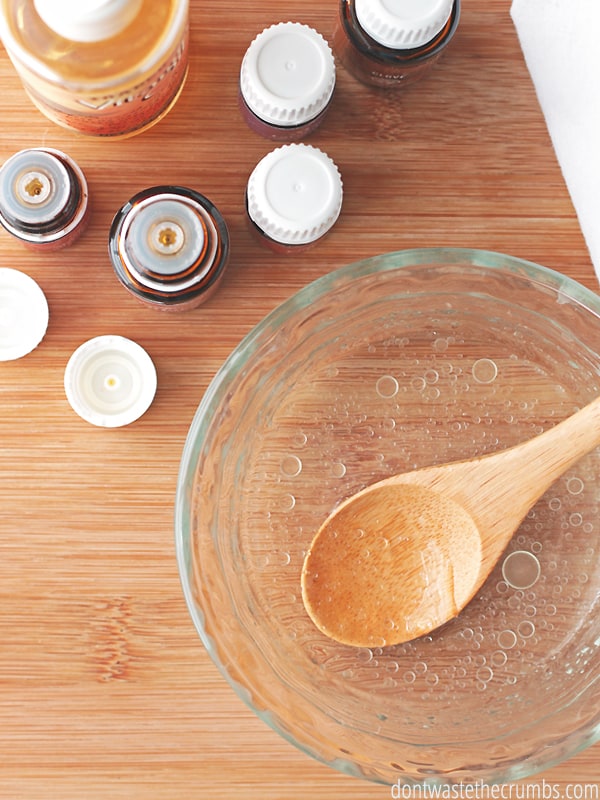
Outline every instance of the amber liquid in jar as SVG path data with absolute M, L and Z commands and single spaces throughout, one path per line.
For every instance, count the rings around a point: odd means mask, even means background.
M 385 46 L 378 42 L 362 29 L 356 14 L 355 0 L 340 0 L 339 16 L 332 38 L 332 49 L 348 72 L 361 82 L 372 87 L 381 88 L 395 88 L 408 85 L 420 79 L 433 66 L 453 37 L 457 29 L 460 15 L 460 0 L 455 0 L 450 17 L 442 29 L 426 44 L 410 49 L 401 49 Z
M 132 21 L 116 34 L 98 41 L 73 41 L 58 34 L 43 22 L 36 10 L 34 0 L 0 0 L 2 39 L 28 94 L 35 105 L 53 122 L 85 134 L 110 137 L 125 137 L 141 132 L 159 121 L 175 103 L 183 87 L 187 73 L 188 37 L 188 0 L 142 0 L 139 11 Z

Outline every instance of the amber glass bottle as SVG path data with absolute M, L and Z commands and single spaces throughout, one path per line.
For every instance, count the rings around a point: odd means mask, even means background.
M 20 151 L 9 158 L 0 168 L 0 224 L 29 248 L 47 251 L 64 247 L 75 242 L 84 230 L 88 221 L 88 187 L 84 174 L 76 162 L 64 153 L 51 148 L 32 148 Z
M 230 249 L 228 228 L 218 209 L 203 195 L 186 187 L 172 186 L 155 186 L 140 192 L 124 205 L 115 216 L 109 234 L 109 253 L 115 273 L 122 285 L 140 301 L 159 310 L 180 311 L 192 309 L 205 302 L 218 288 L 227 267 Z
M 278 254 L 297 253 L 315 245 L 331 230 L 340 215 L 343 198 L 343 182 L 337 166 L 328 155 L 319 149 L 303 143 L 291 143 L 272 150 L 256 165 L 248 180 L 245 199 L 248 223 L 251 231 L 257 240 L 268 249 Z
M 52 121 L 82 133 L 98 136 L 126 137 L 141 132 L 161 119 L 173 105 L 181 92 L 187 72 L 188 30 L 188 0 L 0 0 L 0 36 L 31 100 Z
M 340 0 L 338 21 L 333 35 L 332 44 L 334 52 L 346 69 L 357 79 L 366 85 L 383 88 L 395 88 L 404 86 L 421 78 L 432 67 L 453 37 L 458 25 L 460 13 L 460 0 L 386 0 Z
M 246 52 L 241 65 L 239 98 L 242 114 L 250 128 L 266 138 L 276 141 L 301 141 L 313 133 L 324 120 L 332 99 L 335 83 L 335 64 L 332 52 L 326 40 L 314 29 L 299 23 L 288 22 L 274 25 L 262 31 L 252 42 Z

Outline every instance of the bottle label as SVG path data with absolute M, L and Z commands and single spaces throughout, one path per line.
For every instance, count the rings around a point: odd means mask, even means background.
M 108 95 L 88 96 L 78 96 L 69 95 L 69 108 L 50 101 L 28 84 L 28 91 L 34 102 L 45 115 L 60 125 L 88 135 L 111 137 L 130 134 L 149 125 L 173 104 L 186 78 L 188 57 L 188 35 L 186 34 L 176 51 L 150 77 L 139 84 L 120 92 Z

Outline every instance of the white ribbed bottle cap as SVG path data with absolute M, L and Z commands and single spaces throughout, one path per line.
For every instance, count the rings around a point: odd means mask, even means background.
M 44 23 L 59 36 L 72 41 L 89 43 L 102 41 L 118 34 L 128 26 L 138 14 L 142 5 L 142 0 L 34 0 L 35 9 Z
M 64 385 L 68 401 L 75 412 L 89 423 L 101 427 L 120 427 L 131 423 L 144 414 L 153 401 L 157 385 L 156 371 L 152 360 L 141 346 L 129 339 L 119 336 L 100 336 L 83 343 L 72 355 L 65 370 Z
M 382 45 L 395 49 L 410 49 L 419 47 L 431 41 L 442 29 L 448 20 L 452 12 L 454 0 L 355 0 L 355 9 L 358 21 L 365 32 Z
M 343 194 L 342 179 L 335 163 L 322 151 L 312 146 L 303 144 L 289 144 L 273 150 L 258 163 L 248 180 L 247 193 L 248 213 L 252 221 L 270 238 L 283 244 L 299 245 L 313 242 L 325 234 L 334 224 L 340 214 Z
M 0 362 L 18 359 L 26 355 L 36 348 L 45 335 L 49 319 L 49 311 L 46 297 L 37 283 L 27 275 L 17 270 L 9 268 L 0 268 Z
M 302 124 L 315 118 L 327 105 L 333 93 L 335 82 L 335 63 L 331 49 L 325 39 L 313 29 L 303 24 L 288 22 L 274 25 L 266 29 L 254 39 L 243 58 L 240 74 L 240 89 L 245 102 L 256 115 L 267 123 L 288 127 Z

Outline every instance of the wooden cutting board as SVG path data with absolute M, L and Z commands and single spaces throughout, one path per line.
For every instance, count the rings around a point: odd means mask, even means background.
M 505 252 L 560 270 L 595 290 L 597 282 L 521 53 L 506 0 L 464 0 L 461 26 L 452 47 L 428 80 L 396 96 L 370 92 L 339 70 L 337 93 L 325 126 L 309 140 L 336 160 L 345 181 L 344 211 L 332 234 L 305 256 L 284 259 L 265 251 L 249 236 L 244 217 L 244 188 L 251 169 L 273 146 L 247 129 L 236 107 L 239 63 L 250 40 L 266 25 L 288 19 L 305 22 L 329 36 L 337 10 L 336 0 L 248 0 L 238 4 L 191 1 L 192 47 L 189 79 L 179 103 L 163 122 L 142 136 L 119 142 L 89 140 L 53 126 L 30 105 L 3 50 L 0 54 L 0 160 L 24 147 L 48 145 L 69 152 L 87 173 L 93 206 L 90 229 L 75 247 L 49 256 L 33 255 L 0 230 L 0 265 L 22 269 L 40 282 L 51 307 L 50 327 L 42 346 L 21 361 L 0 363 L 0 792 L 1 800 L 177 800 L 181 798 L 358 799 L 390 797 L 390 790 L 339 774 L 295 750 L 257 719 L 235 695 L 205 653 L 185 608 L 174 558 L 173 505 L 181 449 L 193 414 L 212 376 L 240 339 L 271 309 L 314 278 L 354 260 L 397 249 L 438 245 L 474 247 Z M 232 231 L 232 260 L 222 288 L 209 304 L 187 315 L 162 315 L 138 305 L 116 282 L 107 258 L 107 232 L 114 212 L 137 191 L 157 183 L 180 183 L 202 191 L 222 210 Z M 70 354 L 86 339 L 108 333 L 131 337 L 148 350 L 158 368 L 159 388 L 153 406 L 136 425 L 113 431 L 94 428 L 73 414 L 63 394 L 63 371 Z M 533 779 L 559 786 L 598 782 L 600 745 Z

